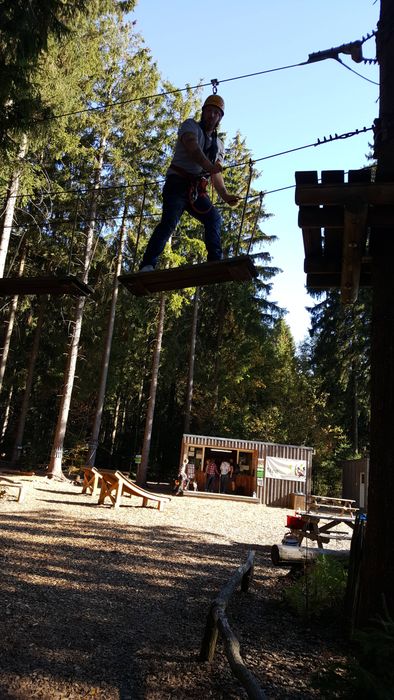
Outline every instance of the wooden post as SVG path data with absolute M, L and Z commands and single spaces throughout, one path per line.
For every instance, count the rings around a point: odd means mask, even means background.
M 362 564 L 358 626 L 362 626 L 375 616 L 382 613 L 386 605 L 389 614 L 394 615 L 394 564 L 391 521 L 393 516 L 394 478 L 394 454 L 391 443 L 392 427 L 394 423 L 394 277 L 393 273 L 394 249 L 394 230 L 372 228 L 370 242 L 372 258 L 373 299 L 372 314 L 371 363 L 371 432 L 368 513 L 365 544 L 365 554 Z M 380 67 L 380 101 L 379 118 L 375 123 L 375 155 L 377 159 L 377 180 L 394 182 L 394 45 L 392 32 L 394 24 L 394 3 L 390 0 L 382 0 L 377 37 L 377 54 Z

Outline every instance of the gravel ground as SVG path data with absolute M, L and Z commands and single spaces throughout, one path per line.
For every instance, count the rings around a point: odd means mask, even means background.
M 234 501 L 173 497 L 163 513 L 152 507 L 142 509 L 139 497 L 124 498 L 119 509 L 97 505 L 97 498 L 81 493 L 81 487 L 32 476 L 28 493 L 22 504 L 16 501 L 13 490 L 0 500 L 1 539 L 0 544 L 2 623 L 0 630 L 0 699 L 5 700 L 78 700 L 88 698 L 103 700 L 246 698 L 246 693 L 232 675 L 220 639 L 213 663 L 200 663 L 198 655 L 210 602 L 246 557 L 250 548 L 256 550 L 254 581 L 248 593 L 235 592 L 227 611 L 231 626 L 240 641 L 242 657 L 269 698 L 306 700 L 324 696 L 313 684 L 314 674 L 346 661 L 346 648 L 334 627 L 300 622 L 282 603 L 283 589 L 290 584 L 288 569 L 274 568 L 270 558 L 271 544 L 280 542 L 285 532 L 287 510 Z

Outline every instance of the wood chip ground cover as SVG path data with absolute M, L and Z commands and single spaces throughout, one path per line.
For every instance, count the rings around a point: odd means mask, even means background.
M 43 477 L 32 477 L 26 500 L 19 504 L 11 493 L 0 501 L 0 584 L 2 619 L 0 638 L 0 699 L 5 700 L 81 700 L 89 697 L 98 700 L 150 700 L 218 698 L 246 698 L 246 694 L 232 675 L 220 639 L 213 663 L 199 663 L 198 655 L 210 601 L 246 557 L 249 549 L 256 549 L 255 579 L 248 593 L 236 592 L 228 609 L 229 621 L 241 644 L 242 657 L 269 698 L 304 699 L 323 697 L 313 683 L 315 673 L 346 660 L 346 650 L 340 636 L 316 625 L 306 626 L 282 605 L 282 591 L 288 584 L 288 570 L 274 568 L 270 559 L 270 546 L 283 538 L 288 511 L 249 503 L 174 497 L 164 512 L 141 506 L 141 498 L 124 498 L 119 509 L 97 505 L 97 498 L 81 493 L 81 488 L 69 483 L 56 483 Z

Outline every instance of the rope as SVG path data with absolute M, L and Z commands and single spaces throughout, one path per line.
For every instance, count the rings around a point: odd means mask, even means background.
M 47 115 L 39 119 L 31 120 L 35 123 L 40 123 L 53 120 L 92 112 L 96 113 L 102 111 L 144 100 L 150 100 L 187 91 L 188 92 L 210 86 L 214 89 L 221 83 L 248 78 L 301 66 L 306 65 L 310 62 L 308 61 L 279 67 L 233 77 L 221 80 L 213 79 L 209 82 L 175 89 L 138 97 L 122 100 L 115 101 L 101 105 L 59 114 Z
M 355 129 L 354 131 L 332 136 L 319 138 L 314 142 L 308 144 L 261 157 L 253 160 L 254 163 L 284 155 L 309 148 L 315 147 L 335 141 L 350 138 L 373 130 L 373 127 L 364 127 L 360 129 Z M 97 188 L 86 188 L 82 191 L 80 188 L 76 189 L 71 189 L 53 193 L 44 193 L 53 197 L 73 195 L 78 197 L 89 194 L 92 190 L 97 191 L 104 191 L 127 189 L 142 187 L 146 184 L 152 186 L 160 184 L 164 181 L 164 177 L 157 180 L 144 181 L 123 185 L 124 184 L 114 185 L 104 185 Z M 245 166 L 250 161 L 238 161 L 227 166 L 222 170 L 230 170 L 237 167 Z M 15 199 L 26 197 L 31 197 L 35 196 L 36 192 L 26 192 L 15 195 Z
M 132 265 L 132 271 L 134 271 L 135 267 L 137 253 L 139 241 L 141 230 L 143 218 L 143 214 L 145 205 L 146 193 L 146 183 L 144 180 L 143 195 L 140 213 L 139 222 L 137 231 L 136 244 L 135 242 L 134 255 Z
M 249 163 L 249 174 L 246 195 L 244 199 L 244 203 L 241 220 L 237 243 L 235 252 L 236 256 L 239 254 L 239 250 L 240 242 L 243 226 L 246 208 L 252 179 L 253 175 L 253 162 L 250 158 Z
M 247 255 L 250 255 L 249 254 L 252 244 L 257 227 L 258 222 L 261 212 L 264 193 L 261 191 L 259 194 L 259 200 L 260 198 L 259 207 L 255 218 L 254 227 L 252 233 L 247 251 Z
M 379 86 L 379 83 L 370 79 L 367 78 L 353 69 L 342 61 L 340 58 L 335 59 L 344 67 L 348 69 L 349 71 L 353 73 L 359 77 L 372 84 L 375 85 Z

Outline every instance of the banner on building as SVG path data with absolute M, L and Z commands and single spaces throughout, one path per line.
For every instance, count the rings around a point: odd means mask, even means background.
M 265 471 L 266 477 L 270 478 L 290 480 L 304 482 L 306 481 L 306 473 L 307 467 L 306 460 L 301 460 L 282 458 L 270 456 L 266 456 L 266 469 Z

